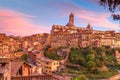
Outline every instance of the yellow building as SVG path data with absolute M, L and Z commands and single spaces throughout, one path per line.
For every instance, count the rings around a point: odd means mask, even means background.
M 120 47 L 120 33 L 116 33 L 115 35 L 115 39 L 113 47 Z
M 46 74 L 52 74 L 52 72 L 58 71 L 57 70 L 60 65 L 59 61 L 55 60 L 48 59 L 48 58 L 43 57 L 39 59 L 42 69 L 42 72 Z
M 116 41 L 115 44 L 115 45 L 120 46 L 120 41 Z

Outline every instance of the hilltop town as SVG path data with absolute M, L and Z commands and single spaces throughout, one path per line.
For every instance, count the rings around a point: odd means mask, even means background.
M 11 35 L 13 36 L 8 36 L 4 33 L 0 33 L 0 80 L 37 80 L 38 78 L 42 80 L 49 80 L 47 79 L 54 80 L 70 80 L 70 79 L 74 80 L 74 78 L 85 78 L 81 80 L 83 80 L 103 78 L 107 78 L 114 75 L 118 73 L 117 71 L 120 67 L 120 33 L 118 33 L 113 30 L 102 31 L 100 30 L 94 30 L 92 26 L 89 24 L 85 27 L 79 27 L 75 26 L 74 21 L 74 15 L 72 12 L 69 16 L 69 22 L 65 25 L 52 25 L 52 28 L 49 35 L 49 33 L 38 34 L 34 34 L 30 36 L 17 36 Z M 103 75 L 107 75 L 108 73 L 108 76 L 103 76 Z

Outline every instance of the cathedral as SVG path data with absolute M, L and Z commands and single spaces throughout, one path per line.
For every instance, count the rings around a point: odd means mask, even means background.
M 63 34 L 61 33 L 66 34 L 79 33 L 83 32 L 84 31 L 88 31 L 86 32 L 92 31 L 92 27 L 89 25 L 85 28 L 80 27 L 76 27 L 74 24 L 74 14 L 72 12 L 69 16 L 69 21 L 65 26 L 59 25 L 53 25 L 52 27 L 51 34 Z
M 116 31 L 109 31 L 111 30 L 106 31 L 94 30 L 93 29 L 89 23 L 86 27 L 76 27 L 74 24 L 74 15 L 72 12 L 69 16 L 69 22 L 65 25 L 54 25 L 52 26 L 51 35 L 51 47 L 66 47 L 70 46 L 68 47 L 74 46 L 85 47 L 90 46 L 94 46 L 98 47 L 103 45 L 106 46 L 111 46 L 113 47 L 115 45 L 116 41 L 116 34 L 118 34 L 114 32 Z

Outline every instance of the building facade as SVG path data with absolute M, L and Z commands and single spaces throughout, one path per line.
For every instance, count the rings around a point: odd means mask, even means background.
M 108 30 L 108 31 L 93 30 L 93 29 L 89 23 L 86 27 L 76 27 L 74 24 L 74 15 L 72 12 L 69 16 L 69 21 L 65 26 L 59 25 L 54 25 L 52 26 L 51 35 L 51 47 L 55 47 L 53 48 L 60 47 L 77 46 L 81 47 L 94 46 L 98 47 L 103 45 L 104 46 L 110 46 L 112 47 L 116 45 L 116 43 L 117 45 L 119 40 L 120 42 L 120 40 L 117 39 L 119 35 L 113 31 Z
M 55 60 L 52 60 L 44 57 L 40 59 L 39 60 L 41 64 L 42 70 L 43 73 L 51 75 L 52 73 L 57 71 L 59 66 L 60 66 L 60 65 L 59 61 Z

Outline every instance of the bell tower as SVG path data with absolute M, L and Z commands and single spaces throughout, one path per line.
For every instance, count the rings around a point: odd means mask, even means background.
M 74 14 L 72 12 L 69 16 L 69 23 L 74 24 Z
M 74 25 L 74 14 L 72 12 L 69 16 L 69 22 L 65 25 L 71 28 L 72 28 L 76 27 Z

